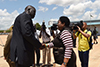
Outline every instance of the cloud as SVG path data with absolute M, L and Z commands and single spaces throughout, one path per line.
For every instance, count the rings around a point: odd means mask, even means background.
M 5 8 L 3 11 L 1 8 L 0 10 L 0 17 L 9 16 L 10 15 Z
M 16 0 L 8 0 L 11 1 L 18 1 Z
M 39 21 L 35 20 L 33 20 L 33 24 L 39 23 Z
M 82 3 L 77 3 L 79 4 L 75 5 L 74 4 L 69 6 L 68 8 L 64 8 L 63 14 L 69 16 L 71 20 L 80 20 L 78 19 L 87 20 L 93 20 L 99 18 L 98 16 L 97 18 L 97 13 L 99 12 L 100 8 L 97 7 L 100 7 L 100 4 L 97 2 L 100 2 L 100 0 L 97 0 L 93 2 L 91 1 L 86 2 Z M 93 17 L 90 18 L 90 14 L 94 15 L 93 16 Z
M 60 1 L 56 0 L 40 0 L 39 3 L 44 3 L 48 5 L 56 4 L 54 5 L 56 5 L 65 7 L 70 5 L 73 4 L 77 4 L 83 2 L 87 2 L 89 0 L 74 0 L 76 1 L 70 0 L 58 0 Z
M 58 21 L 58 19 L 50 19 L 50 21 Z
M 57 9 L 57 7 L 55 7 L 51 10 L 53 10 Z
M 100 7 L 100 3 L 99 5 L 100 1 L 100 0 L 94 0 L 96 1 L 88 0 L 75 0 L 77 1 L 69 0 L 58 0 L 60 1 L 56 0 L 40 0 L 39 3 L 49 5 L 55 5 L 60 6 L 64 8 L 63 13 L 63 15 L 65 15 L 69 17 L 72 21 L 74 20 L 78 21 L 76 20 L 82 19 L 86 20 L 90 20 L 90 14 L 94 15 L 93 16 L 92 18 L 91 16 L 91 19 L 95 19 L 99 18 L 100 20 L 100 17 L 96 15 L 98 14 L 99 16 Z M 53 7 L 52 11 L 54 9 Z
M 96 11 L 94 9 L 93 11 L 89 11 L 85 12 L 82 18 L 83 18 L 83 20 L 89 19 L 87 20 L 93 20 L 97 18 Z M 91 14 L 93 17 L 90 17 Z
M 88 4 L 89 6 L 91 3 L 91 1 L 88 2 L 84 3 L 80 3 L 76 5 L 70 5 L 70 7 L 68 8 L 64 8 L 63 14 L 68 16 L 72 16 L 77 17 L 83 14 L 84 13 L 86 8 L 89 8 Z
M 92 10 L 94 11 L 87 11 L 84 13 L 82 13 L 84 14 L 80 17 L 69 16 L 70 20 L 73 21 L 86 20 L 94 20 L 98 18 L 99 20 L 100 18 L 100 16 L 97 16 L 96 14 L 96 10 Z M 91 15 L 94 17 L 90 17 L 90 13 Z
M 39 6 L 38 12 L 39 11 L 44 11 L 42 12 L 48 11 L 48 8 L 46 7 Z
M 96 9 L 94 10 L 100 9 L 100 0 L 94 0 L 96 1 L 92 2 L 92 5 L 89 7 L 92 9 Z
M 70 21 L 79 21 L 80 19 L 75 17 L 69 16 L 68 19 L 69 17 Z
M 100 12 L 99 14 L 97 19 L 100 19 Z
M 3 2 L 5 0 L 0 0 Z
M 0 11 L 0 30 L 6 30 L 14 23 L 15 17 L 20 13 L 16 12 L 18 11 L 16 10 L 10 14 L 11 13 L 8 13 L 6 9 L 2 10 L 1 8 Z
M 50 19 L 50 21 L 48 23 L 48 27 L 50 27 L 55 23 L 56 25 L 58 20 L 59 19 Z M 54 21 L 55 21 L 56 22 L 54 22 Z

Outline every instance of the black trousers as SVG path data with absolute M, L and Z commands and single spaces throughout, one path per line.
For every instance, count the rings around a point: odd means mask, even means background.
M 73 47 L 76 47 L 76 39 L 73 39 Z
M 38 49 L 36 50 L 37 60 L 37 64 L 39 64 L 40 60 L 40 49 Z

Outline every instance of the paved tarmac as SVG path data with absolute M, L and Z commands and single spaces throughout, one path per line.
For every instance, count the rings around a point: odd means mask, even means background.
M 89 57 L 90 55 L 89 60 L 89 67 L 100 67 L 100 43 L 96 44 L 94 44 L 93 48 L 94 49 L 90 50 L 90 54 Z M 7 63 L 4 59 L 3 54 L 3 47 L 6 41 L 7 35 L 0 35 L 0 67 L 9 67 Z M 77 48 L 73 48 L 77 56 L 77 67 L 81 67 L 81 65 L 78 55 L 78 49 Z M 51 50 L 51 64 L 53 64 L 54 60 L 52 52 L 52 48 Z M 41 52 L 41 56 L 40 63 L 42 63 L 42 50 Z M 100 40 L 100 35 L 98 38 L 98 43 Z M 56 64 L 56 67 L 60 67 L 60 65 Z M 78 48 L 78 45 L 77 46 Z

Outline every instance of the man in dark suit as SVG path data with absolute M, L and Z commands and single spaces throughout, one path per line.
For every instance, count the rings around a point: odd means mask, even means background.
M 14 61 L 16 65 L 16 67 L 29 67 L 33 64 L 34 56 L 34 49 L 37 49 L 41 47 L 41 43 L 35 38 L 35 34 L 34 30 L 35 32 L 34 27 L 32 22 L 32 18 L 36 17 L 35 16 L 36 10 L 33 6 L 30 5 L 26 7 L 24 12 L 18 16 L 17 17 L 15 20 L 14 24 L 13 33 L 10 46 L 10 57 L 11 61 Z

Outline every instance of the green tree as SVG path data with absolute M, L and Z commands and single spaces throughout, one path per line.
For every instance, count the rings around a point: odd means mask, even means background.
M 4 30 L 0 30 L 0 33 L 3 33 Z
M 10 33 L 12 31 L 10 30 L 6 30 L 6 33 Z
M 41 29 L 41 25 L 38 23 L 36 23 L 36 29 L 39 30 Z

